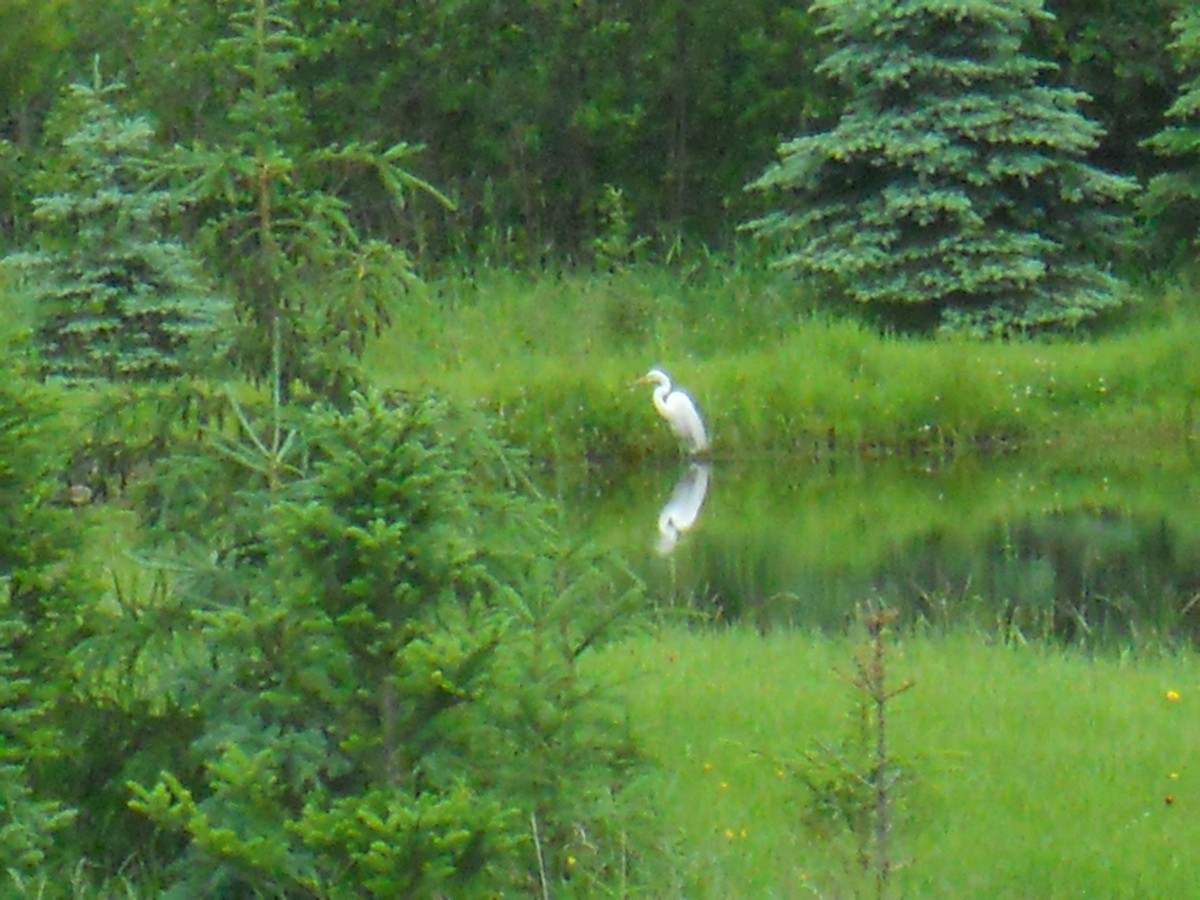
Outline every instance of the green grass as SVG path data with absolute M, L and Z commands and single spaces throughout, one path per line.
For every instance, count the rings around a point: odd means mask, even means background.
M 663 364 L 696 395 L 706 416 L 718 455 L 801 451 L 882 454 L 1013 440 L 1086 447 L 1101 442 L 1177 440 L 1189 426 L 1188 405 L 1200 383 L 1200 323 L 1177 297 L 1160 316 L 1145 315 L 1123 330 L 1090 340 L 1065 339 L 995 343 L 882 335 L 857 321 L 817 314 L 801 290 L 761 270 L 714 264 L 686 273 L 648 266 L 620 273 L 541 276 L 496 272 L 432 282 L 401 304 L 393 326 L 371 347 L 366 361 L 372 378 L 385 387 L 413 390 L 433 388 L 457 400 L 499 412 L 508 436 L 543 459 L 630 459 L 675 453 L 674 443 L 653 414 L 647 390 L 629 387 L 652 364 Z
M 911 637 L 897 641 L 888 664 L 895 680 L 912 679 L 916 685 L 891 703 L 889 726 L 893 757 L 911 775 L 894 828 L 897 896 L 1076 897 L 1188 896 L 1195 889 L 1194 850 L 1200 840 L 1200 679 L 1192 653 L 1099 658 L 1038 645 L 1003 646 L 970 632 L 937 637 Z M 643 848 L 656 897 L 746 897 L 845 896 L 869 884 L 857 875 L 849 842 L 835 831 L 824 838 L 804 823 L 808 793 L 787 765 L 821 742 L 832 746 L 848 735 L 853 695 L 843 676 L 852 670 L 852 642 L 792 632 L 760 635 L 743 630 L 703 633 L 668 630 L 654 637 L 628 641 L 607 650 L 597 663 L 622 680 L 633 720 L 660 769 L 655 777 L 657 845 Z

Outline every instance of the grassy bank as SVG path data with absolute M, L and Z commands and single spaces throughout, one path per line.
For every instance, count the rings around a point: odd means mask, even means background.
M 1160 441 L 1182 436 L 1200 375 L 1200 324 L 1177 312 L 1144 318 L 1124 332 L 1087 341 L 1068 339 L 995 343 L 885 336 L 854 321 L 817 314 L 795 288 L 760 270 L 715 265 L 688 273 L 649 267 L 611 275 L 532 276 L 501 272 L 431 282 L 402 304 L 393 326 L 372 346 L 368 361 L 373 376 L 384 386 L 412 390 L 432 386 L 462 402 L 479 404 L 500 414 L 510 438 L 546 458 L 634 458 L 676 451 L 651 409 L 648 391 L 629 384 L 652 364 L 663 364 L 698 397 L 720 455 L 790 451 L 884 453 L 1033 441 L 1073 443 Z
M 905 776 L 896 796 L 892 878 L 897 896 L 1071 897 L 1184 896 L 1194 890 L 1193 849 L 1200 838 L 1199 716 L 1194 713 L 1200 687 L 1193 654 L 1098 659 L 1044 646 L 1003 646 L 973 633 L 899 640 L 888 661 L 894 680 L 915 683 L 890 706 L 889 738 L 896 764 Z M 643 848 L 654 877 L 654 896 L 691 898 L 846 896 L 873 885 L 858 872 L 850 832 L 811 814 L 812 796 L 800 777 L 805 751 L 838 746 L 852 733 L 853 692 L 842 676 L 852 671 L 853 642 L 786 632 L 764 636 L 741 630 L 699 634 L 670 630 L 612 647 L 596 662 L 625 682 L 630 714 L 661 769 L 655 773 L 657 846 Z

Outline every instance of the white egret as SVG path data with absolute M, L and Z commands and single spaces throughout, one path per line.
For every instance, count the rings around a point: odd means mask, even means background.
M 664 418 L 690 454 L 697 454 L 707 452 L 709 444 L 705 426 L 695 403 L 688 393 L 678 388 L 673 388 L 669 377 L 661 368 L 653 368 L 639 379 L 639 383 L 648 383 L 656 385 L 653 394 L 653 402 L 660 415 Z

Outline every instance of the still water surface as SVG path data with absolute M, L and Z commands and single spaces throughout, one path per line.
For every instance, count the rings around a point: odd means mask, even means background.
M 568 510 L 568 528 L 629 559 L 656 601 L 713 619 L 751 621 L 760 626 L 842 627 L 864 601 L 883 600 L 906 616 L 944 624 L 964 620 L 1030 636 L 1071 640 L 1174 636 L 1194 641 L 1200 632 L 1200 462 L 1183 447 L 1171 447 L 1134 460 L 1117 446 L 1090 451 L 1087 459 L 1048 455 L 970 456 L 936 464 L 918 458 L 871 461 L 778 457 L 597 472 L 576 479 L 559 475 L 556 489 Z

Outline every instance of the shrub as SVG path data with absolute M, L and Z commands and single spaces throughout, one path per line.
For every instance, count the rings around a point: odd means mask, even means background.
M 242 532 L 240 553 L 218 553 L 220 573 L 199 571 L 181 587 L 196 612 L 193 640 L 207 648 L 199 670 L 181 683 L 201 684 L 201 730 L 190 751 L 199 775 L 167 771 L 153 784 L 134 784 L 135 808 L 188 841 L 172 876 L 177 889 L 192 893 L 250 889 L 262 893 L 359 891 L 380 897 L 550 887 L 566 878 L 603 881 L 612 875 L 622 821 L 615 798 L 636 757 L 618 717 L 597 698 L 598 682 L 580 675 L 575 662 L 617 629 L 636 593 L 632 580 L 561 549 L 539 503 L 523 486 L 522 464 L 471 421 L 457 419 L 438 401 L 416 398 L 391 405 L 378 397 L 358 397 L 348 412 L 322 410 L 299 418 L 297 466 L 240 497 L 263 508 L 229 530 Z M 570 848 L 586 834 L 592 857 Z

